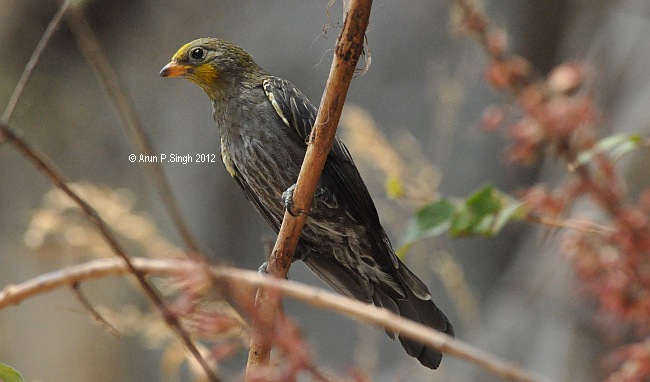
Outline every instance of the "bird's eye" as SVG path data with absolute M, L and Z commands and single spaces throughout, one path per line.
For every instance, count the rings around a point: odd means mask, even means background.
M 199 47 L 200 48 L 195 48 L 191 50 L 190 55 L 190 57 L 194 60 L 195 60 L 199 61 L 205 58 L 206 54 L 204 49 Z

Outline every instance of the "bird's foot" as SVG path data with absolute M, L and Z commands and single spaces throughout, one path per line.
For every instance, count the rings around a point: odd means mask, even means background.
M 283 192 L 282 197 L 286 211 L 292 216 L 297 217 L 300 215 L 305 215 L 304 211 L 299 209 L 295 209 L 293 198 L 293 193 L 296 187 L 295 183 L 285 191 Z
M 268 275 L 268 261 L 267 263 L 266 261 L 262 263 L 258 269 L 258 273 L 261 275 Z
M 267 262 L 263 262 L 258 269 L 258 274 L 265 276 L 270 276 L 269 272 L 268 271 L 268 267 L 269 263 Z M 284 278 L 287 280 L 289 280 L 289 276 L 288 275 Z

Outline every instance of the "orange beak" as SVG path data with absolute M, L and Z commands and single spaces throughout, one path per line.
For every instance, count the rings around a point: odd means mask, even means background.
M 176 77 L 185 75 L 188 71 L 189 67 L 185 65 L 182 65 L 175 63 L 172 61 L 163 67 L 160 72 L 160 76 L 165 77 Z

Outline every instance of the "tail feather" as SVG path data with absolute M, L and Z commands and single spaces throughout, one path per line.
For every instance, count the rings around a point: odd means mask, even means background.
M 434 304 L 426 287 L 417 277 L 408 271 L 408 277 L 401 277 L 398 282 L 402 290 L 396 293 L 394 282 L 389 284 L 375 284 L 361 278 L 351 275 L 352 270 L 342 266 L 331 258 L 311 255 L 303 260 L 309 268 L 328 284 L 340 293 L 353 298 L 385 308 L 396 314 L 453 336 L 454 332 L 452 325 L 442 311 Z M 443 354 L 434 348 L 427 347 L 417 342 L 399 335 L 399 341 L 408 354 L 418 359 L 422 365 L 432 369 L 438 368 Z M 395 333 L 385 330 L 390 339 L 395 339 Z M 404 265 L 400 263 L 402 269 L 407 269 Z
M 407 318 L 445 333 L 454 337 L 454 330 L 450 322 L 441 310 L 435 305 L 431 299 L 425 300 L 420 299 L 407 290 L 407 298 L 396 300 L 400 316 Z M 422 365 L 435 370 L 440 364 L 442 357 L 442 353 L 434 348 L 427 347 L 416 341 L 412 340 L 400 335 L 399 338 L 401 344 L 408 354 L 418 359 Z
M 389 296 L 384 292 L 380 289 L 375 289 L 372 298 L 374 305 L 378 307 L 382 307 L 400 316 L 400 310 L 397 304 L 394 299 Z M 385 331 L 388 336 L 393 340 L 395 339 L 395 333 L 390 330 L 386 329 Z

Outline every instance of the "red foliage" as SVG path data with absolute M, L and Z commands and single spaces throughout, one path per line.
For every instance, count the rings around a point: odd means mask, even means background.
M 593 149 L 596 142 L 594 127 L 599 118 L 599 113 L 593 99 L 583 87 L 590 73 L 585 64 L 570 62 L 559 65 L 545 78 L 534 78 L 530 64 L 524 58 L 507 53 L 507 39 L 500 30 L 492 32 L 485 17 L 461 0 L 461 6 L 468 17 L 463 24 L 467 30 L 478 35 L 490 59 L 485 71 L 486 81 L 496 89 L 514 97 L 521 113 L 516 119 L 507 121 L 502 107 L 490 106 L 484 111 L 482 127 L 487 131 L 495 131 L 500 126 L 504 126 L 511 143 L 506 155 L 508 162 L 520 165 L 529 165 L 539 159 L 542 153 L 551 154 L 566 162 L 569 171 L 567 181 L 550 191 L 540 186 L 533 187 L 524 193 L 524 200 L 531 214 L 557 218 L 570 209 L 575 199 L 590 199 L 602 217 L 593 223 L 612 228 L 601 233 L 576 229 L 567 230 L 563 236 L 563 250 L 571 261 L 582 284 L 598 303 L 600 314 L 616 325 L 609 325 L 619 332 L 627 332 L 634 343 L 629 345 L 621 344 L 608 359 L 608 365 L 614 370 L 608 381 L 650 381 L 650 269 L 650 189 L 642 192 L 637 205 L 627 202 L 625 186 L 618 175 L 614 160 L 606 154 L 596 152 L 587 163 L 577 161 L 580 154 Z
M 617 371 L 610 375 L 606 382 L 626 382 L 647 381 L 650 374 L 650 339 L 646 341 L 623 346 L 618 349 L 608 357 L 607 361 L 612 369 Z
M 505 113 L 502 107 L 496 105 L 492 105 L 485 109 L 482 116 L 481 122 L 481 126 L 483 130 L 487 132 L 491 132 L 497 130 L 503 123 L 505 119 Z

